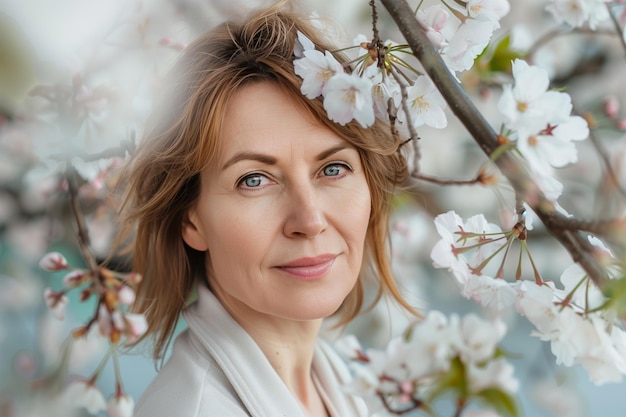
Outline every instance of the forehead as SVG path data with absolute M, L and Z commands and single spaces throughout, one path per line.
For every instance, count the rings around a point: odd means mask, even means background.
M 244 150 L 269 151 L 277 147 L 306 145 L 305 137 L 314 142 L 311 147 L 324 146 L 333 142 L 341 142 L 345 140 L 313 116 L 314 112 L 307 109 L 304 103 L 276 83 L 261 81 L 247 84 L 239 88 L 230 98 L 226 107 L 219 137 L 220 147 L 217 157 L 218 163 L 230 157 L 234 153 Z

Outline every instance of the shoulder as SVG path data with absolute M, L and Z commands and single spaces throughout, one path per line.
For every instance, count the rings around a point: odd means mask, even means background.
M 216 417 L 227 416 L 240 417 L 249 416 L 244 407 L 223 372 L 210 356 L 195 345 L 191 339 L 189 334 L 186 330 L 177 339 L 173 347 L 171 356 L 136 404 L 134 417 Z

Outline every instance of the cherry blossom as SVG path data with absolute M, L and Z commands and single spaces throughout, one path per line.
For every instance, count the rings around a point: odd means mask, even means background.
M 104 304 L 101 304 L 98 311 L 97 324 L 101 335 L 110 339 L 115 343 L 121 336 L 125 336 L 129 343 L 133 343 L 147 331 L 147 322 L 145 316 L 141 314 L 136 314 L 126 313 L 119 310 L 110 311 Z
M 519 388 L 519 382 L 514 376 L 514 367 L 502 358 L 488 362 L 486 366 L 479 366 L 472 364 L 467 367 L 468 372 L 469 388 L 471 392 L 477 393 L 485 389 L 492 388 L 497 388 L 512 394 L 516 393 Z
M 586 21 L 591 29 L 595 30 L 598 24 L 608 19 L 609 15 L 605 5 L 611 0 L 552 0 L 551 4 L 545 8 L 552 14 L 556 21 L 560 23 L 564 22 L 569 25 L 575 27 L 581 27 Z
M 499 20 L 508 14 L 510 10 L 510 3 L 506 0 L 463 0 L 466 4 L 467 16 L 481 20 L 485 19 L 494 23 L 499 27 Z
M 301 54 L 302 58 L 294 60 L 294 72 L 304 80 L 301 86 L 301 92 L 311 100 L 321 95 L 326 84 L 335 74 L 343 74 L 344 70 L 342 66 L 329 51 L 322 52 L 314 49 L 313 43 L 304 35 L 299 32 L 296 50 L 296 56 Z
M 507 84 L 503 86 L 503 92 L 498 103 L 498 109 L 502 115 L 507 126 L 515 130 L 528 124 L 535 125 L 537 124 L 536 120 L 545 120 L 545 112 L 551 110 L 550 103 L 544 103 L 550 101 L 551 95 L 545 97 L 550 83 L 547 72 L 536 66 L 529 66 L 524 60 L 516 59 L 512 65 L 512 71 L 515 82 L 515 85 Z
M 427 9 L 420 8 L 417 12 L 416 16 L 418 21 L 424 29 L 429 39 L 435 48 L 440 49 L 447 45 L 448 41 L 446 35 L 446 28 L 450 14 L 448 10 L 441 4 L 430 5 Z
M 496 251 L 505 242 L 498 235 L 503 232 L 496 224 L 488 223 L 483 214 L 472 216 L 465 222 L 453 211 L 438 215 L 435 219 L 435 226 L 442 239 L 434 245 L 431 256 L 436 267 L 449 267 L 455 272 L 462 272 L 462 275 L 455 275 L 461 284 L 465 285 L 469 277 L 464 275 L 465 270 L 472 273 L 468 268 L 478 266 L 486 257 Z
M 480 363 L 485 361 L 494 355 L 497 345 L 506 333 L 506 325 L 499 321 L 491 322 L 484 320 L 473 314 L 470 314 L 464 317 L 460 325 L 460 334 L 462 343 L 459 347 L 460 355 L 464 363 Z
M 106 402 L 103 395 L 93 382 L 85 380 L 78 380 L 69 384 L 62 395 L 65 402 L 70 408 L 85 408 L 90 414 L 95 415 L 106 409 Z
M 447 126 L 447 119 L 444 110 L 446 107 L 446 102 L 430 79 L 426 76 L 418 76 L 413 85 L 407 89 L 407 100 L 411 114 L 411 118 L 414 127 L 425 125 L 435 128 L 443 128 Z M 398 117 L 403 123 L 406 117 L 402 112 Z
M 485 321 L 472 314 L 461 318 L 453 314 L 449 319 L 439 311 L 430 311 L 423 320 L 409 327 L 404 337 L 393 338 L 384 350 L 370 349 L 363 353 L 354 338 L 348 338 L 339 342 L 338 351 L 347 353 L 347 357 L 353 361 L 351 365 L 354 377 L 347 390 L 363 397 L 370 406 L 370 412 L 379 411 L 384 415 L 394 415 L 393 409 L 403 413 L 422 401 L 422 397 L 443 384 L 454 384 L 448 387 L 456 392 L 462 386 L 461 392 L 467 390 L 470 395 L 477 394 L 486 389 L 497 389 L 505 396 L 517 391 L 518 383 L 513 374 L 513 368 L 503 357 L 497 357 L 497 343 L 503 338 L 506 328 L 503 323 Z M 459 366 L 466 370 L 460 372 L 463 376 L 451 382 L 448 376 L 449 372 L 458 372 Z M 381 397 L 385 402 L 385 407 L 381 407 Z
M 330 119 L 342 125 L 343 125 L 355 119 L 362 127 L 367 127 L 373 124 L 375 120 L 371 91 L 373 86 L 369 80 L 353 75 L 341 73 L 330 78 L 323 89 L 324 101 L 324 107 L 327 112 Z
M 112 396 L 107 404 L 106 408 L 108 417 L 132 417 L 134 408 L 134 402 L 133 398 L 126 394 L 122 393 L 117 393 Z
M 539 167 L 545 164 L 559 168 L 578 161 L 578 157 L 576 147 L 573 142 L 588 138 L 589 132 L 587 123 L 581 116 L 570 116 L 572 105 L 568 94 L 557 92 L 549 92 L 543 97 L 547 98 L 543 104 L 547 107 L 543 118 L 538 117 L 534 119 L 534 123 L 519 127 L 517 145 L 520 151 L 532 167 Z
M 468 70 L 472 67 L 475 59 L 485 48 L 489 42 L 495 28 L 494 22 L 488 21 L 483 21 L 472 19 L 468 19 L 455 31 L 454 35 L 450 38 L 447 46 L 441 52 L 444 61 L 450 70 L 460 72 Z
M 401 105 L 401 92 L 400 87 L 393 77 L 389 76 L 383 76 L 384 72 L 377 71 L 375 76 L 371 80 L 373 85 L 372 88 L 372 98 L 375 117 L 381 120 L 389 121 L 389 113 L 388 104 L 390 99 L 397 110 Z

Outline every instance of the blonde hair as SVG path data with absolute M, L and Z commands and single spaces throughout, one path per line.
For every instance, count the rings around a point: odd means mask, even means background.
M 328 120 L 321 98 L 309 100 L 300 93 L 301 79 L 294 74 L 293 54 L 297 31 L 303 32 L 322 51 L 332 49 L 307 19 L 279 5 L 254 14 L 242 23 L 224 23 L 197 39 L 186 48 L 166 84 L 167 91 L 148 124 L 148 128 L 136 154 L 128 166 L 125 175 L 125 190 L 122 208 L 122 228 L 118 242 L 132 238 L 127 249 L 133 253 L 133 270 L 144 276 L 137 289 L 137 297 L 133 310 L 146 315 L 149 326 L 146 334 L 154 337 L 154 357 L 161 357 L 174 330 L 178 319 L 198 279 L 206 283 L 207 254 L 188 247 L 182 240 L 182 224 L 199 196 L 200 172 L 212 162 L 218 150 L 220 133 L 228 100 L 238 88 L 249 82 L 266 81 L 275 83 L 290 95 L 311 116 L 353 145 L 360 153 L 370 191 L 372 208 L 366 237 L 364 263 L 378 279 L 379 287 L 374 303 L 386 292 L 408 311 L 417 314 L 401 295 L 392 276 L 387 246 L 389 217 L 392 197 L 397 185 L 405 181 L 407 174 L 406 161 L 400 153 L 398 140 L 392 137 L 388 125 L 378 121 L 372 127 L 365 129 L 355 122 L 342 126 Z M 361 278 L 338 311 L 340 325 L 348 324 L 362 309 L 364 295 L 363 284 Z M 347 62 L 346 58 L 336 55 L 341 63 Z

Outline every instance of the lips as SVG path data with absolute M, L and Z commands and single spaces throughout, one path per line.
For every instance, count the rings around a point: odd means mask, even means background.
M 337 255 L 329 254 L 325 254 L 314 257 L 306 257 L 297 259 L 276 267 L 279 270 L 295 278 L 303 280 L 313 280 L 320 279 L 328 273 L 334 263 Z

